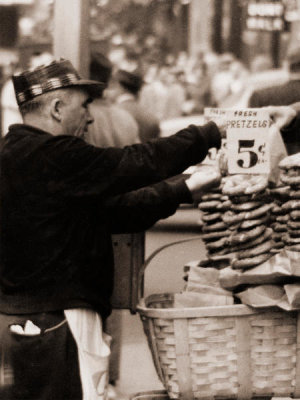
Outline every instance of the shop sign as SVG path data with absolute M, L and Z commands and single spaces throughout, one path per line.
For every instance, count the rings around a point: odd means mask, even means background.
M 286 27 L 284 16 L 285 14 L 285 8 L 284 4 L 280 1 L 263 1 L 259 2 L 250 0 L 247 6 L 247 11 L 246 26 L 248 30 L 269 31 L 284 31 Z

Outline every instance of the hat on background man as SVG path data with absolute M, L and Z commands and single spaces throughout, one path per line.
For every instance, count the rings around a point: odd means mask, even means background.
M 144 83 L 144 81 L 141 75 L 137 72 L 129 72 L 125 70 L 119 69 L 116 73 L 116 78 L 119 83 L 129 91 L 134 94 L 137 94 L 140 90 L 142 86 Z
M 12 78 L 16 97 L 19 107 L 29 101 L 40 95 L 54 90 L 66 88 L 81 88 L 87 91 L 91 97 L 100 97 L 104 88 L 104 84 L 98 81 L 82 79 L 69 60 L 61 59 L 58 61 L 54 61 L 47 65 L 42 65 L 30 70 L 27 70 L 13 76 Z
M 107 86 L 112 74 L 113 66 L 112 62 L 103 54 L 99 52 L 95 52 L 91 54 L 90 66 L 89 69 L 90 73 L 90 77 L 92 80 L 96 80 L 102 82 Z

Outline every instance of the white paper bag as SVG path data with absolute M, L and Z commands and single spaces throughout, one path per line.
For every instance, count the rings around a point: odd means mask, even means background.
M 64 312 L 71 331 L 77 344 L 79 357 L 80 372 L 83 394 L 83 400 L 107 400 L 109 362 L 111 337 L 103 332 L 102 327 L 102 322 L 100 316 L 92 310 L 86 309 L 71 309 Z

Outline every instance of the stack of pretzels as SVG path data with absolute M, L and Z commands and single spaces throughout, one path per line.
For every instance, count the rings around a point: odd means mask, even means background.
M 289 200 L 290 187 L 286 185 L 269 189 L 270 201 L 272 201 L 271 218 L 272 221 L 271 226 L 273 231 L 272 236 L 274 243 L 273 253 L 277 253 L 281 251 L 285 246 L 284 237 L 287 230 L 287 223 L 289 219 L 289 215 L 287 211 L 282 205 Z
M 273 255 L 273 251 L 275 244 L 272 238 L 272 230 L 269 226 L 271 222 L 271 214 L 272 204 L 269 200 L 269 196 L 267 192 L 268 180 L 266 176 L 256 175 L 237 174 L 223 178 L 222 187 L 219 194 L 213 198 L 210 194 L 203 196 L 202 201 L 199 205 L 199 209 L 203 212 L 202 221 L 203 240 L 206 246 L 208 258 L 216 259 L 215 255 L 227 257 L 228 263 L 235 269 L 247 269 L 258 265 L 266 261 Z
M 226 210 L 229 210 L 230 204 L 228 196 L 223 196 L 221 187 L 212 192 L 202 196 L 202 200 L 198 205 L 198 207 L 202 213 L 201 221 L 202 229 L 202 238 L 206 247 L 208 259 L 212 260 L 214 256 L 223 255 L 228 252 L 228 239 L 232 233 L 222 219 L 222 216 Z
M 225 178 L 226 181 L 223 186 L 222 193 L 228 196 L 232 204 L 230 210 L 224 213 L 222 217 L 223 221 L 230 227 L 234 229 L 233 233 L 230 238 L 230 250 L 234 255 L 231 260 L 230 264 L 233 269 L 247 269 L 258 265 L 268 260 L 272 255 L 271 251 L 274 245 L 272 238 L 272 229 L 269 229 L 272 204 L 266 202 L 267 196 L 268 180 L 267 176 L 261 175 L 237 174 Z
M 284 225 L 282 233 L 282 240 L 284 243 L 286 249 L 294 251 L 300 252 L 300 153 L 296 153 L 296 154 L 286 157 L 279 163 L 280 173 L 280 179 L 284 186 L 286 195 L 286 198 L 281 207 L 282 211 L 282 218 Z

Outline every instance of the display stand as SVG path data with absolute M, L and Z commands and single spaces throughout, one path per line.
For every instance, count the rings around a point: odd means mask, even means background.
M 113 309 L 129 309 L 131 313 L 135 313 L 138 300 L 138 274 L 144 262 L 145 244 L 145 232 L 140 232 L 142 233 L 113 235 L 114 262 L 115 264 L 114 283 L 114 287 L 112 301 L 112 305 Z

